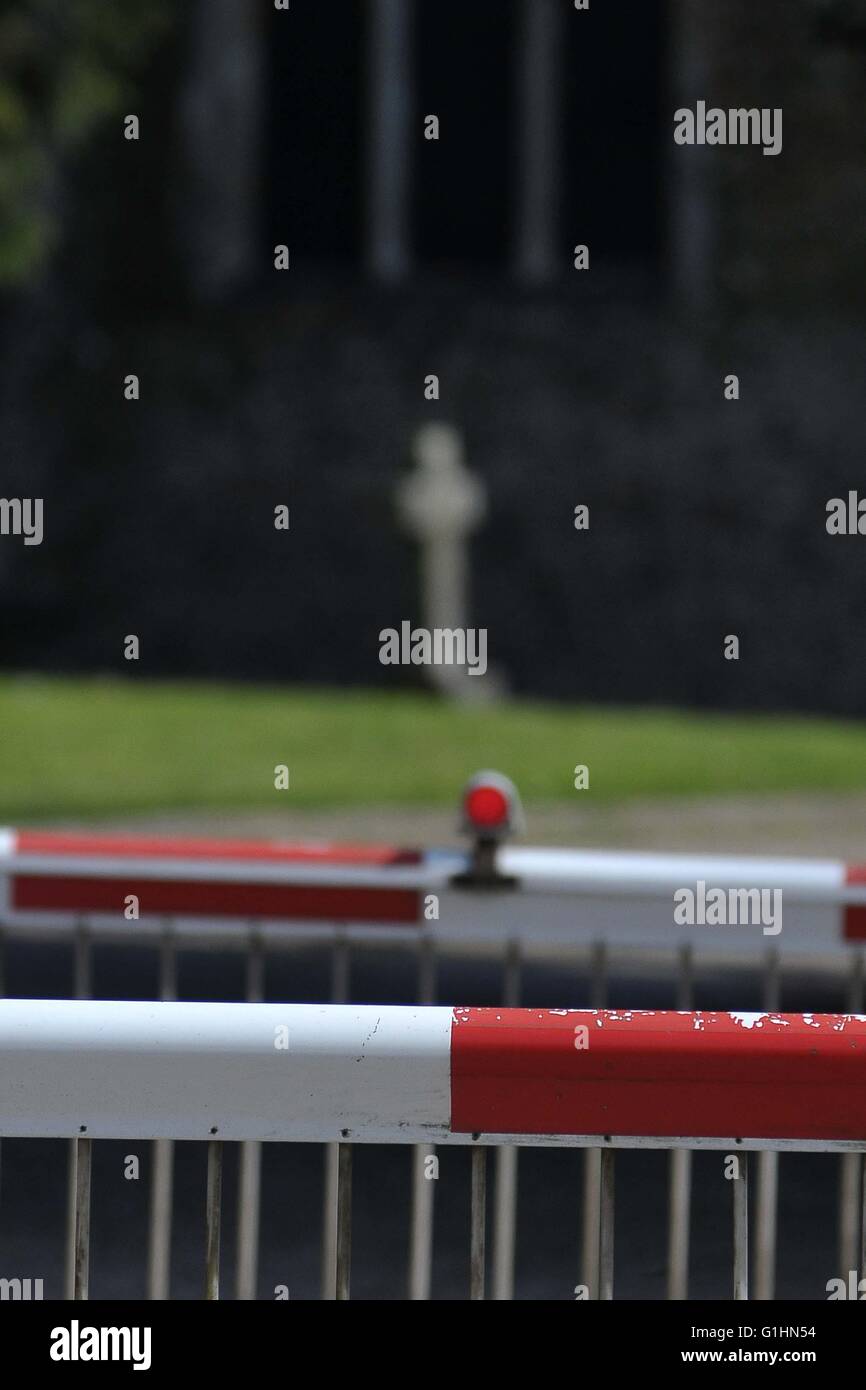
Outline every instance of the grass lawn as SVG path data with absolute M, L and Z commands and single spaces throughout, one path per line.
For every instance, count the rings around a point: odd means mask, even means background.
M 372 803 L 454 804 L 465 776 L 488 765 L 512 775 L 526 800 L 587 797 L 610 801 L 635 796 L 866 789 L 866 725 L 817 719 L 689 713 L 662 710 L 574 707 L 517 701 L 490 708 L 453 708 L 428 695 L 100 679 L 49 679 L 9 675 L 0 681 L 0 822 L 187 808 L 220 808 L 319 807 Z M 579 793 L 572 788 L 575 764 L 590 767 L 590 790 Z M 290 790 L 274 790 L 275 765 L 290 767 Z

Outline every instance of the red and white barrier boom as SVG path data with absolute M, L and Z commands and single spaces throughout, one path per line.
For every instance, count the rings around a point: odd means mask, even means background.
M 0 830 L 0 924 L 29 935 L 62 933 L 86 920 L 92 932 L 122 939 L 161 932 L 170 918 L 178 935 L 226 943 L 245 939 L 252 923 L 264 940 L 302 931 L 317 935 L 336 925 L 362 937 L 402 939 L 424 933 L 448 946 L 482 947 L 508 940 L 551 950 L 601 940 L 634 948 L 665 949 L 698 942 L 725 955 L 774 945 L 787 952 L 834 955 L 841 945 L 866 942 L 866 867 L 834 860 L 686 854 L 629 853 L 516 847 L 502 843 L 520 823 L 519 803 L 510 782 L 487 772 L 472 780 L 463 800 L 464 829 L 473 837 L 469 851 L 152 837 L 32 830 Z M 678 921 L 675 894 L 692 893 L 698 920 Z M 773 916 L 760 916 L 762 903 L 773 906 Z
M 721 1147 L 856 1149 L 866 1144 L 866 1016 L 473 1008 L 0 1000 L 0 1136 L 203 1140 L 212 1139 L 316 1142 L 594 1144 Z

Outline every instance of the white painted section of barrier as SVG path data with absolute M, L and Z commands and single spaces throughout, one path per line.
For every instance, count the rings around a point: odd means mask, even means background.
M 671 896 L 677 888 L 692 885 L 701 878 L 709 885 L 723 888 L 734 887 L 781 888 L 790 902 L 866 902 L 866 885 L 845 886 L 845 865 L 839 861 L 702 854 L 675 854 L 519 848 L 504 848 L 499 862 L 504 873 L 518 876 L 525 891 L 584 893 L 590 896 L 609 894 L 620 896 Z
M 416 1142 L 447 1133 L 450 1120 L 450 1049 L 452 1009 L 436 1008 L 209 1003 L 2 1000 L 0 1004 L 0 1137 L 73 1137 L 133 1139 L 248 1139 L 326 1142 L 346 1138 L 362 1142 Z

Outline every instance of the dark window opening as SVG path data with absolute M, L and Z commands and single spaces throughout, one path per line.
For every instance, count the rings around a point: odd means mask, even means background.
M 494 262 L 503 260 L 510 248 L 512 179 L 511 150 L 514 109 L 515 6 L 509 0 L 419 0 L 416 51 L 419 150 L 415 166 L 414 226 L 416 255 L 423 262 L 452 261 Z M 438 143 L 423 138 L 423 119 L 430 114 L 438 115 L 442 126 Z
M 647 0 L 624 11 L 621 6 L 595 5 L 585 12 L 576 12 L 566 0 L 570 14 L 565 51 L 565 126 L 562 206 L 566 248 L 586 242 L 596 262 L 634 260 L 658 265 L 662 252 L 663 206 L 665 26 L 662 0 Z
M 418 266 L 459 263 L 505 267 L 512 253 L 519 191 L 518 166 L 520 0 L 417 0 L 413 60 L 414 97 L 410 251 Z M 576 242 L 589 243 L 594 265 L 635 260 L 656 269 L 661 259 L 663 230 L 665 25 L 663 0 L 647 0 L 627 12 L 605 4 L 577 13 L 571 0 L 560 0 L 562 29 L 558 209 L 559 241 L 566 269 Z M 294 0 L 291 24 L 268 4 L 269 78 L 265 211 L 270 244 L 284 242 L 307 259 L 361 263 L 363 252 L 368 113 L 365 100 L 368 6 L 356 0 L 329 0 L 325 24 L 320 0 Z M 441 122 L 440 141 L 424 140 L 424 118 L 433 113 Z
M 323 261 L 357 259 L 360 253 L 365 111 L 362 103 L 365 24 L 365 7 L 356 0 L 328 0 L 327 8 L 318 0 L 293 0 L 290 19 L 269 5 L 266 38 L 270 68 L 270 98 L 268 112 L 265 213 L 271 244 L 287 244 L 292 254 Z

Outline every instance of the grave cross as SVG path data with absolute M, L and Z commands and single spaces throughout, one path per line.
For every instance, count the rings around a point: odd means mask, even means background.
M 419 542 L 423 620 L 427 629 L 466 629 L 468 609 L 468 539 L 487 512 L 484 484 L 465 467 L 461 437 L 455 427 L 442 423 L 430 423 L 419 429 L 413 442 L 414 471 L 397 488 L 398 513 L 405 527 Z M 430 667 L 430 676 L 437 686 L 452 695 L 470 696 L 472 687 L 485 684 L 467 677 L 465 671 L 442 667 Z

